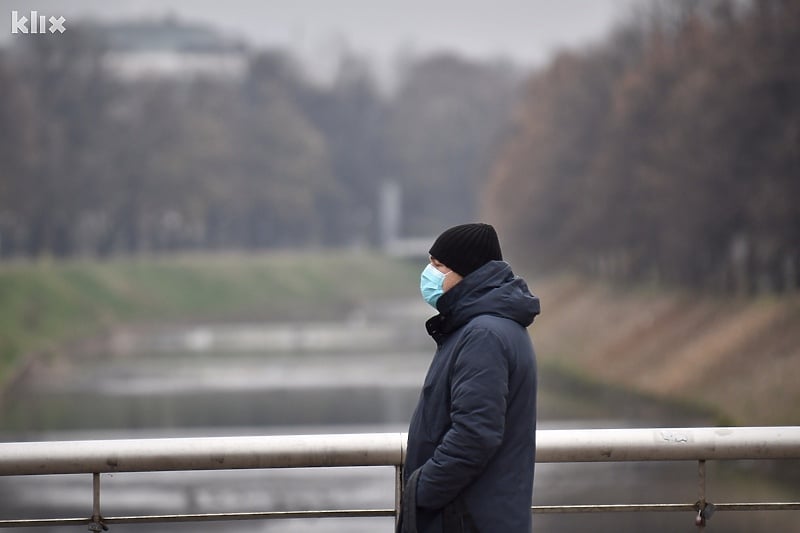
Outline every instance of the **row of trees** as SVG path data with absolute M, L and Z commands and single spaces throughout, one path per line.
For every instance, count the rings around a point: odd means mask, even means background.
M 342 60 L 337 78 L 327 86 L 309 82 L 288 54 L 281 51 L 250 51 L 244 76 L 226 80 L 218 76 L 119 78 L 108 69 L 107 45 L 95 30 L 73 26 L 64 35 L 23 37 L 0 54 L 0 236 L 0 256 L 23 256 L 131 253 L 194 248 L 243 249 L 372 243 L 379 237 L 377 206 L 380 186 L 389 180 L 399 184 L 403 193 L 403 233 L 426 235 L 476 215 L 477 190 L 488 166 L 492 138 L 507 118 L 517 82 L 512 68 L 496 63 L 476 63 L 446 54 L 407 61 L 398 88 L 390 94 L 380 91 L 367 64 L 353 55 Z
M 661 2 L 628 21 L 599 46 L 583 52 L 565 52 L 529 81 L 514 123 L 493 166 L 486 197 L 485 211 L 502 226 L 509 241 L 529 260 L 543 268 L 569 265 L 619 278 L 657 281 L 738 291 L 793 289 L 800 280 L 800 69 L 796 60 L 800 44 L 800 0 L 756 0 L 747 3 L 724 0 L 711 2 Z

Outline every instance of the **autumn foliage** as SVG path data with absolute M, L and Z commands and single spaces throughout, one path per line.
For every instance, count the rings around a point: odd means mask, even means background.
M 572 268 L 617 279 L 659 282 L 728 291 L 792 290 L 800 279 L 800 143 L 800 4 L 799 0 L 765 0 L 746 3 L 729 1 L 657 4 L 627 21 L 601 44 L 588 50 L 561 52 L 547 68 L 530 78 L 515 118 L 497 154 L 486 191 L 484 212 L 501 226 L 510 247 L 539 268 Z

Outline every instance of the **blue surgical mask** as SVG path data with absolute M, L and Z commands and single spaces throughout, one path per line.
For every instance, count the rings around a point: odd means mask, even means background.
M 444 292 L 443 285 L 447 273 L 443 273 L 429 263 L 421 273 L 420 288 L 423 299 L 430 305 L 435 308 L 438 300 Z

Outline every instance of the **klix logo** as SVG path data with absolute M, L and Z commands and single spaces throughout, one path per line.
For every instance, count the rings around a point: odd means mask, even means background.
M 18 11 L 14 10 L 11 13 L 11 30 L 12 34 L 29 34 L 64 33 L 66 30 L 65 24 L 66 22 L 65 17 L 61 16 L 58 17 L 41 15 L 36 11 L 30 11 L 29 16 L 20 15 Z

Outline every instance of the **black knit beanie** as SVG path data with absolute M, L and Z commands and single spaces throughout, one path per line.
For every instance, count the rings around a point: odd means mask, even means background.
M 491 225 L 483 223 L 471 223 L 452 227 L 443 232 L 435 241 L 429 251 L 430 255 L 460 275 L 465 277 L 488 262 L 494 260 L 502 260 L 502 255 L 498 238 L 495 229 Z

